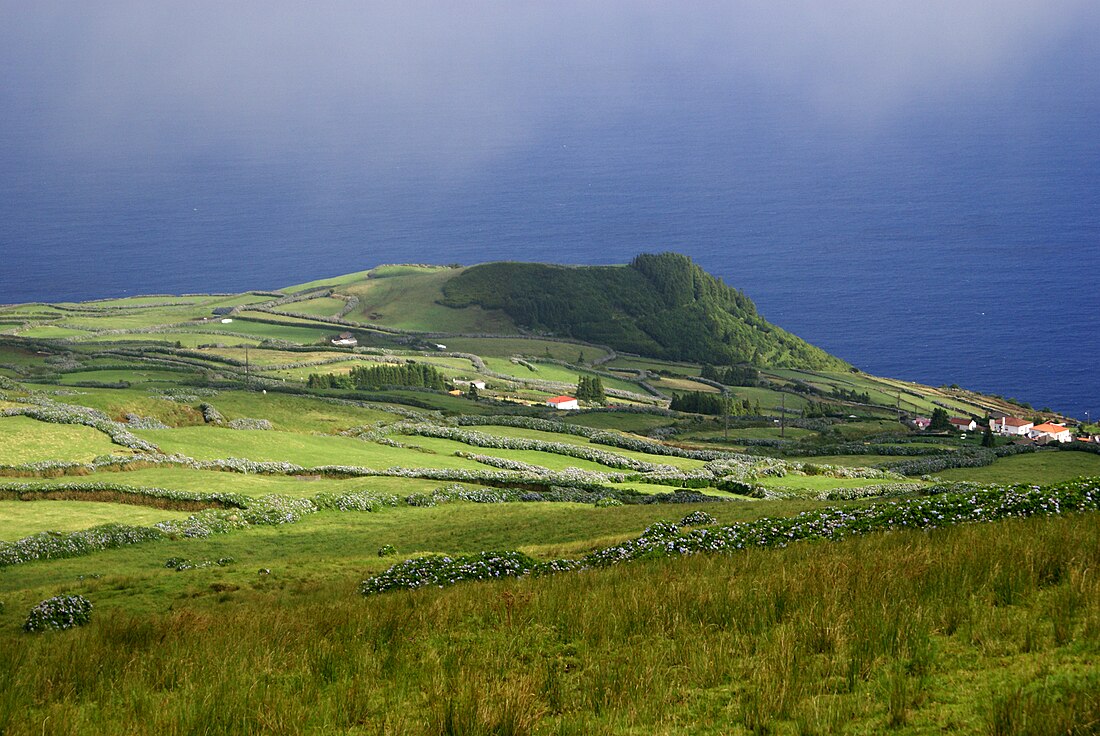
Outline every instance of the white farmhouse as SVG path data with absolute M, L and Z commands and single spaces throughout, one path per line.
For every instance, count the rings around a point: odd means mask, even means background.
M 991 429 L 1001 435 L 1014 436 L 1027 436 L 1034 426 L 1033 422 L 1013 417 L 1005 416 L 1004 417 L 996 418 L 990 420 L 990 425 Z
M 1028 436 L 1039 441 L 1055 441 L 1063 443 L 1072 442 L 1072 432 L 1067 426 L 1047 422 L 1034 427 L 1029 431 Z
M 562 410 L 576 410 L 580 409 L 578 400 L 573 397 L 563 395 L 548 399 L 546 403 L 552 408 Z
M 973 431 L 976 429 L 976 423 L 973 419 L 952 417 L 949 421 L 950 426 L 955 429 L 962 432 Z

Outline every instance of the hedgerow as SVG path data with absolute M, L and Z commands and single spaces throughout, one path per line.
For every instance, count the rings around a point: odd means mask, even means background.
M 433 556 L 409 559 L 394 565 L 382 573 L 362 582 L 359 589 L 362 595 L 370 595 L 396 589 L 413 589 L 426 586 L 442 587 L 465 580 L 484 580 L 527 575 L 539 565 L 534 559 L 518 551 L 484 552 L 472 555 L 451 557 L 447 556 Z
M 489 448 L 546 452 L 590 461 L 609 467 L 640 472 L 650 472 L 670 468 L 663 466 L 637 460 L 598 449 L 579 445 L 524 438 L 505 437 L 453 427 L 421 423 L 417 424 L 402 423 L 393 426 L 392 431 L 402 434 L 448 439 L 479 447 Z
M 598 550 L 578 560 L 561 560 L 508 567 L 512 575 L 545 574 L 559 571 L 605 567 L 642 558 L 736 551 L 749 548 L 783 547 L 801 540 L 838 540 L 857 535 L 902 529 L 937 529 L 967 523 L 989 522 L 1005 519 L 1100 510 L 1100 478 L 1078 480 L 1042 488 L 1033 486 L 995 487 L 963 492 L 944 492 L 935 495 L 852 508 L 829 508 L 806 512 L 793 517 L 768 518 L 721 527 L 697 528 L 684 532 L 675 524 L 660 521 L 647 528 L 638 538 Z M 362 582 L 359 591 L 365 595 L 429 585 L 442 586 L 469 579 L 485 579 L 492 576 L 475 577 L 464 574 L 469 559 L 481 559 L 481 555 L 468 558 L 433 558 L 406 561 Z M 499 559 L 502 553 L 482 553 L 492 559 Z

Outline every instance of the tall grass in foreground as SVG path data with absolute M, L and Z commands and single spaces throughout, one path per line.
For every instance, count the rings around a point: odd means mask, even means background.
M 188 604 L 154 617 L 99 609 L 87 629 L 35 637 L 0 631 L 0 733 L 294 734 L 298 733 L 427 734 L 876 733 L 890 729 L 982 733 L 1093 733 L 1100 729 L 1100 518 L 1089 516 L 1019 520 L 936 531 L 880 534 L 834 543 L 800 543 L 785 549 L 638 562 L 606 570 L 359 597 L 354 579 L 336 580 L 307 591 L 228 590 L 217 604 Z

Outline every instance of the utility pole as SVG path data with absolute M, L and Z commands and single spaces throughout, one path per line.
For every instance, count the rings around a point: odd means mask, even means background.
M 246 344 L 245 348 L 246 358 L 246 385 L 250 385 L 250 363 L 249 348 Z
M 781 438 L 785 438 L 785 392 L 781 392 L 781 415 L 780 419 L 781 429 Z
M 723 390 L 722 403 L 724 423 L 724 441 L 728 441 L 728 426 L 730 407 L 730 400 L 728 395 Z

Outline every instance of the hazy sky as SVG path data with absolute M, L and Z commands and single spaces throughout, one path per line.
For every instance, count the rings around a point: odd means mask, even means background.
M 928 110 L 994 92 L 1010 95 L 1013 82 L 1068 34 L 1097 23 L 1099 3 L 1089 0 L 925 0 L 916 3 L 877 0 L 696 2 L 325 2 L 65 2 L 6 0 L 0 4 L 0 62 L 1 144 L 58 156 L 183 156 L 212 149 L 283 150 L 288 141 L 323 139 L 325 147 L 366 158 L 379 151 L 435 166 L 476 166 L 484 157 L 540 139 L 564 120 L 615 118 L 637 114 L 651 104 L 643 77 L 704 78 L 716 97 L 741 98 L 754 105 L 761 89 L 806 125 L 832 126 L 855 133 L 891 125 L 915 109 Z

